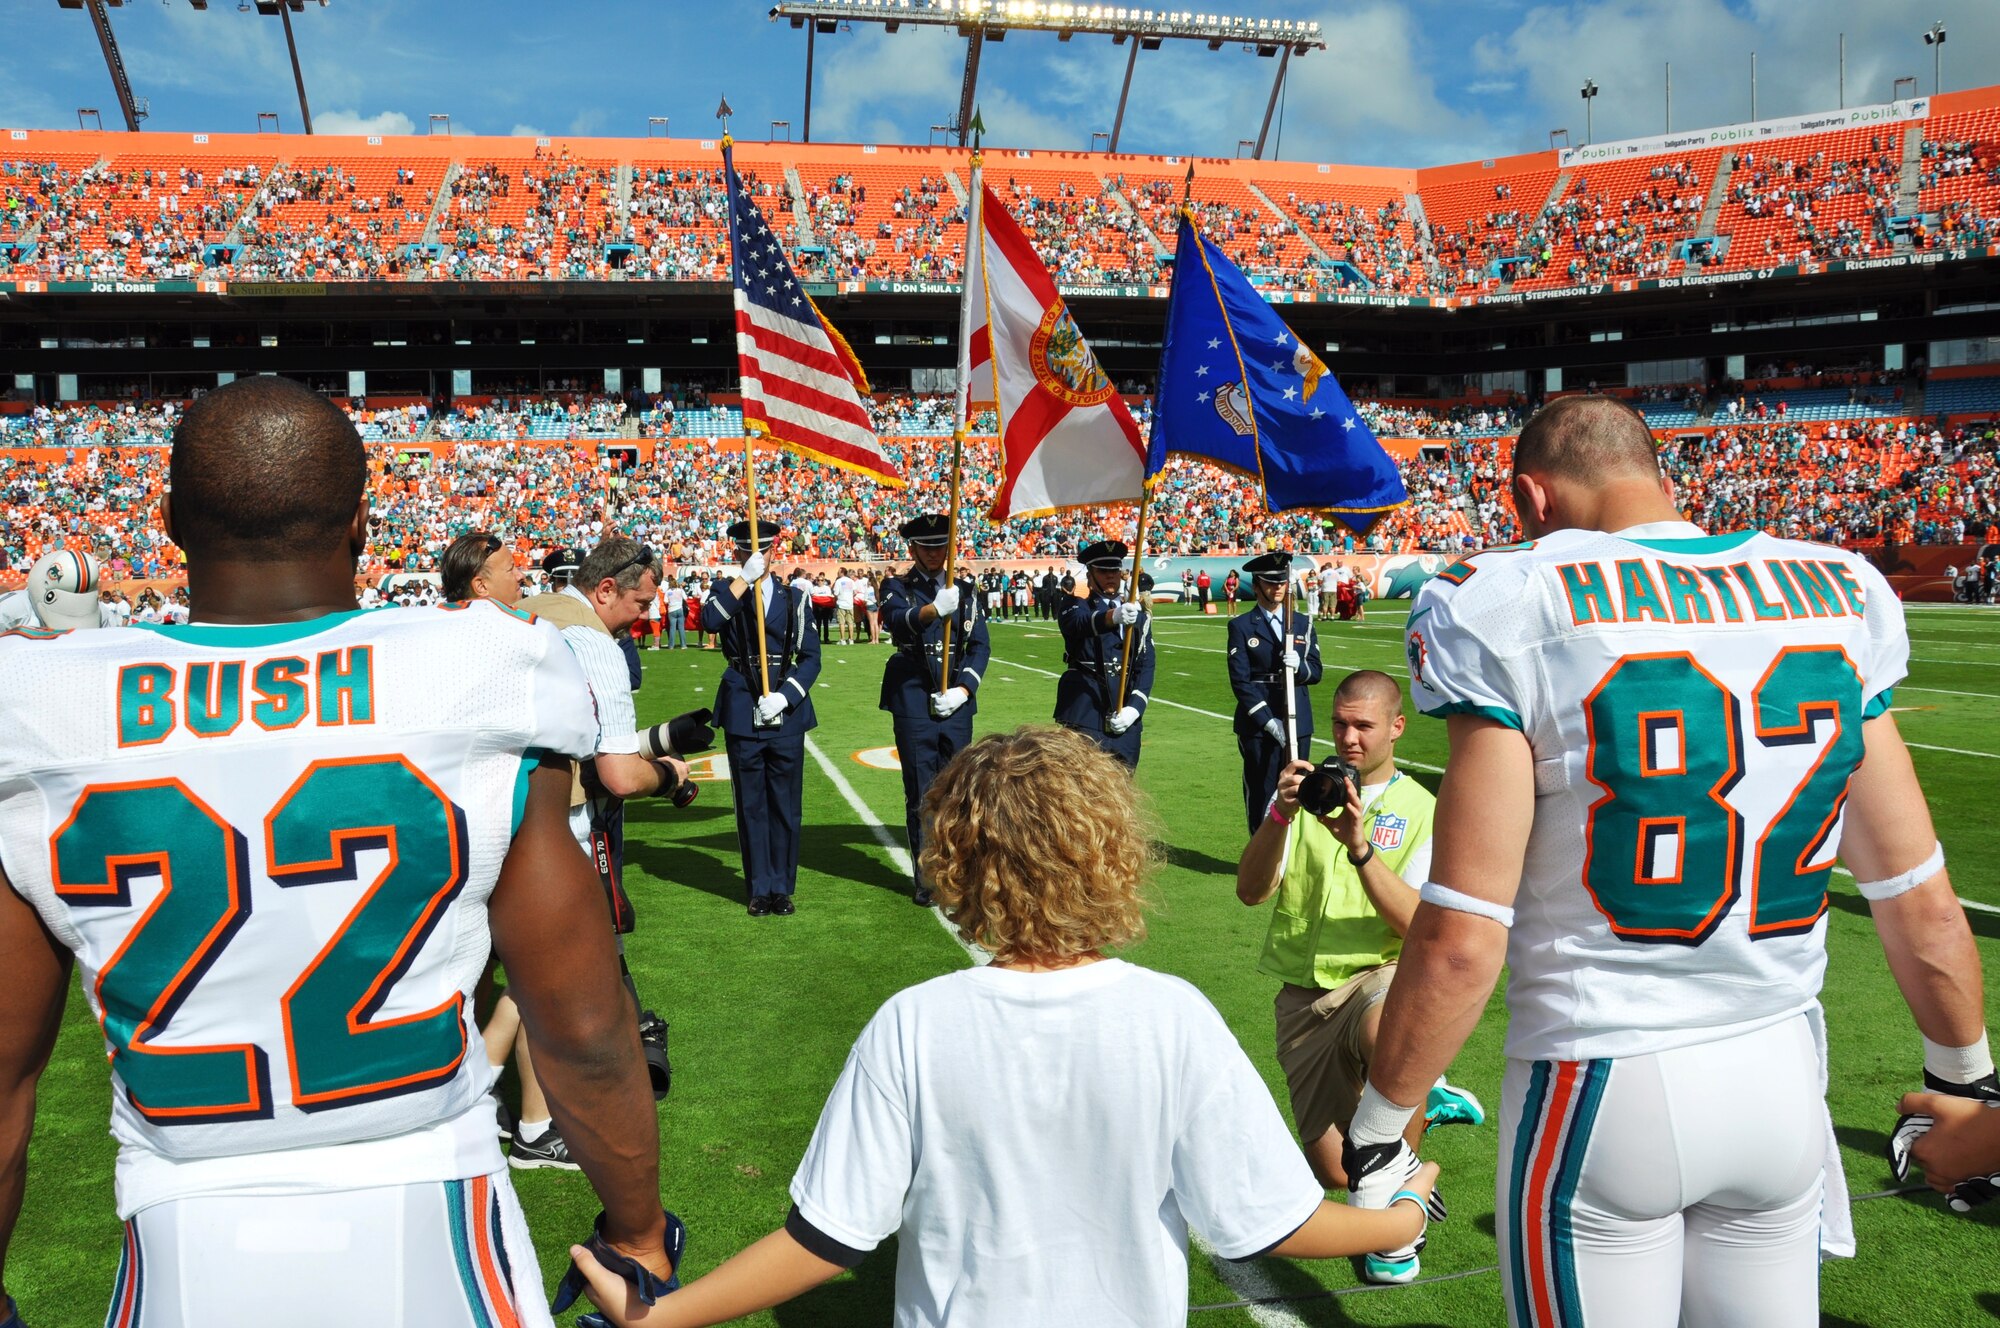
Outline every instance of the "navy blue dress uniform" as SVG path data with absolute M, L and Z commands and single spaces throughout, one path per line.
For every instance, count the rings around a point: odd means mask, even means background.
M 810 693 L 821 671 L 821 652 L 809 597 L 765 572 L 765 631 L 770 699 L 763 697 L 753 593 L 748 587 L 740 598 L 730 589 L 735 578 L 718 578 L 702 606 L 703 629 L 715 634 L 727 662 L 714 703 L 714 724 L 723 731 L 734 794 L 737 834 L 752 916 L 792 914 L 799 862 L 806 734 L 817 725 Z M 750 558 L 748 522 L 739 522 L 728 530 L 742 558 Z M 775 523 L 760 521 L 760 546 L 766 547 L 780 529 Z
M 1058 682 L 1054 720 L 1093 738 L 1100 747 L 1136 770 L 1141 748 L 1142 720 L 1154 684 L 1155 658 L 1150 615 L 1141 607 L 1136 624 L 1123 708 L 1117 702 L 1126 631 L 1119 620 L 1122 601 L 1116 594 L 1097 590 L 1095 578 L 1086 573 L 1087 597 L 1067 599 L 1059 616 L 1066 667 Z M 1083 547 L 1078 560 L 1094 573 L 1121 570 L 1127 557 L 1126 546 L 1117 541 L 1100 541 Z
M 1299 757 L 1309 759 L 1313 709 L 1306 689 L 1319 683 L 1324 674 L 1319 645 L 1310 615 L 1293 608 L 1289 594 L 1291 555 L 1273 551 L 1250 561 L 1243 569 L 1261 586 L 1285 589 L 1275 614 L 1258 600 L 1245 612 L 1229 620 L 1227 666 L 1236 702 L 1234 725 L 1243 765 L 1243 789 L 1249 830 L 1256 832 L 1289 758 L 1284 730 L 1287 713 L 1295 715 Z M 1300 657 L 1291 695 L 1286 694 L 1283 659 L 1288 648 Z
M 905 573 L 885 579 L 880 588 L 881 611 L 894 651 L 884 670 L 879 708 L 890 713 L 905 793 L 906 828 L 913 872 L 921 844 L 921 802 L 926 791 L 946 763 L 971 742 L 977 692 L 991 653 L 986 619 L 977 585 L 969 578 L 957 578 L 958 604 L 945 616 L 921 622 L 922 609 L 932 606 L 943 586 L 942 571 L 934 575 L 915 564 Z M 899 531 L 915 548 L 942 549 L 949 540 L 949 521 L 943 514 L 924 514 L 905 523 Z M 951 622 L 950 677 L 942 677 L 945 622 Z M 912 900 L 927 907 L 933 899 L 918 874 Z

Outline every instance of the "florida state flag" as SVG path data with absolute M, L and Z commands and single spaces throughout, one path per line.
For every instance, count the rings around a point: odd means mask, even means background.
M 1038 516 L 1068 508 L 1138 500 L 1145 475 L 1145 449 L 1137 426 L 1070 315 L 1050 275 L 1020 227 L 975 173 L 964 280 L 960 346 L 960 383 L 970 408 L 992 406 L 998 415 L 1004 473 L 990 515 L 997 520 Z

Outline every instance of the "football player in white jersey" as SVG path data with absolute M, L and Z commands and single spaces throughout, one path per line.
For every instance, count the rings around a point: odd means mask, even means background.
M 1434 859 L 1384 1011 L 1371 1081 L 1353 1121 L 1347 1167 L 1363 1204 L 1416 1164 L 1400 1133 L 1485 1009 L 1504 956 L 1510 969 L 1497 1219 L 1506 1308 L 1515 1326 L 1753 1324 L 1775 1328 L 1816 1324 L 1819 1255 L 1854 1253 L 1845 1189 L 1825 1104 L 1825 1037 L 1817 997 L 1824 971 L 1828 879 L 1837 857 L 1853 872 L 1924 1042 L 1926 1085 L 1970 1097 L 1993 1090 L 1978 956 L 1889 705 L 1909 652 L 1900 605 L 1881 575 L 1855 554 L 1751 531 L 1707 534 L 1681 518 L 1639 413 L 1607 397 L 1554 402 L 1526 427 L 1516 448 L 1513 493 L 1527 543 L 1478 553 L 1427 584 L 1411 611 L 1406 639 L 1415 701 L 1448 721 L 1451 752 L 1437 807 Z
M 554 628 L 494 604 L 362 612 L 354 608 L 353 573 L 369 527 L 363 446 L 344 413 L 300 386 L 264 376 L 204 395 L 176 429 L 164 525 L 188 555 L 193 622 L 110 632 L 15 631 L 0 641 L 0 1093 L 0 1248 L 19 1217 L 36 1085 L 59 1028 L 73 960 L 110 1052 L 123 1256 L 108 1322 L 123 1328 L 181 1325 L 551 1324 L 535 1257 L 498 1148 L 470 995 L 492 946 L 506 965 L 556 1119 L 606 1207 L 596 1235 L 635 1281 L 658 1293 L 682 1234 L 658 1202 L 658 1121 L 608 928 L 574 923 L 603 913 L 593 872 L 568 830 L 569 761 L 594 751 L 598 730 L 581 670 Z

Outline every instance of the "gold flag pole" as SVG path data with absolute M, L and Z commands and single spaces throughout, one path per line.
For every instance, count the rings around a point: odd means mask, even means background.
M 1141 599 L 1140 582 L 1143 566 L 1145 537 L 1151 490 L 1150 476 L 1143 477 L 1133 554 L 1133 573 L 1128 602 L 1137 602 Z M 1135 624 L 1126 628 L 1121 657 L 1120 676 L 1115 710 L 1125 708 L 1131 658 L 1136 629 Z M 1190 161 L 1184 180 L 1182 212 L 1191 215 L 1191 196 L 1195 165 Z M 1158 428 L 1158 412 L 1156 408 L 1153 427 Z M 1155 399 L 1157 403 L 1160 385 L 1156 385 Z M 1176 280 L 1179 275 L 1177 265 Z
M 752 555 L 763 553 L 758 514 L 754 456 L 755 430 L 746 423 L 744 443 L 744 471 Z M 756 631 L 761 687 L 760 696 L 770 694 L 765 606 L 762 589 L 763 576 L 761 574 L 751 586 Z
M 1133 574 L 1127 602 L 1138 603 L 1141 597 L 1140 582 L 1143 564 L 1145 535 L 1150 501 L 1151 484 L 1142 481 L 1142 491 L 1139 506 L 1133 553 Z M 1126 627 L 1121 657 L 1121 666 L 1115 711 L 1124 708 L 1127 695 L 1128 678 L 1136 630 L 1136 623 Z
M 962 369 L 956 391 L 952 460 L 949 489 L 947 558 L 945 568 L 945 585 L 955 587 L 959 540 L 957 532 L 961 500 L 962 454 L 968 426 L 969 360 L 965 329 L 973 296 L 962 271 L 960 358 Z M 969 257 L 975 245 L 983 243 L 983 235 L 976 232 L 983 223 L 983 209 L 980 202 L 982 155 L 979 145 L 984 126 L 975 113 L 973 150 L 969 160 L 971 185 L 969 193 L 971 213 L 966 252 Z M 940 694 L 949 689 L 951 675 L 952 621 L 955 614 L 944 622 L 938 684 Z

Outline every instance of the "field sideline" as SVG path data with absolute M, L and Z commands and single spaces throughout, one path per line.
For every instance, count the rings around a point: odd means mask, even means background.
M 891 742 L 888 718 L 875 708 L 886 647 L 827 647 L 808 772 L 802 877 L 795 918 L 752 920 L 744 914 L 727 785 L 711 782 L 689 810 L 642 802 L 630 810 L 628 881 L 640 913 L 630 959 L 645 1000 L 671 1020 L 676 1089 L 662 1111 L 664 1197 L 690 1227 L 686 1273 L 700 1273 L 783 1221 L 788 1182 L 855 1034 L 889 993 L 972 961 L 934 913 L 911 906 L 903 873 L 901 776 L 857 758 Z M 1161 655 L 1138 783 L 1150 798 L 1169 862 L 1155 883 L 1151 934 L 1128 957 L 1193 981 L 1215 1002 L 1283 1104 L 1270 1027 L 1273 982 L 1254 971 L 1266 915 L 1236 903 L 1232 872 L 1245 835 L 1220 620 L 1171 607 L 1156 624 Z M 1364 1288 L 1346 1263 L 1214 1265 L 1196 1255 L 1190 1289 L 1196 1326 L 1503 1325 L 1492 1216 L 1497 1131 L 1491 1126 L 1438 1132 L 1426 1152 L 1442 1163 L 1452 1220 L 1433 1229 L 1422 1282 L 1408 1288 Z M 73 993 L 54 1060 L 43 1081 L 25 1207 L 7 1263 L 7 1285 L 32 1328 L 80 1328 L 101 1323 L 119 1256 L 103 1044 L 80 994 Z M 1990 810 L 2000 762 L 2000 613 L 1918 604 L 1909 609 L 1914 663 L 1895 707 L 1932 801 L 1958 893 L 1967 901 L 1989 977 L 1989 1024 L 2000 1025 L 1992 986 L 2000 964 L 2000 820 Z M 2000 1317 L 2000 1281 L 1991 1276 L 2000 1205 L 1960 1218 L 1927 1191 L 1868 1199 L 1855 1207 L 1861 1257 L 1825 1267 L 1823 1324 L 1942 1328 Z M 1894 1186 L 1881 1152 L 1898 1094 L 1917 1084 L 1922 1052 L 1850 880 L 1836 876 L 1830 935 L 1831 1100 L 1852 1192 L 1870 1196 Z M 1062 648 L 1051 623 L 994 623 L 994 661 L 979 696 L 978 732 L 1048 720 Z M 745 1322 L 789 1328 L 845 1328 L 886 1323 L 893 1298 L 894 1241 L 856 1270 L 795 1303 Z M 550 1287 L 598 1206 L 579 1174 L 515 1173 Z M 709 702 L 722 664 L 719 652 L 647 653 L 642 724 Z M 1375 666 L 1402 678 L 1401 605 L 1376 605 L 1364 625 L 1321 624 L 1328 674 Z M 1452 1073 L 1498 1113 L 1502 1020 L 1498 998 Z M 1399 752 L 1429 786 L 1444 755 L 1443 725 L 1414 717 Z M 284 1306 L 256 1306 L 254 1318 L 284 1323 Z M 1744 1112 L 1756 1111 L 1756 1085 L 1745 1085 Z M 1315 703 L 1323 727 L 1329 686 Z

